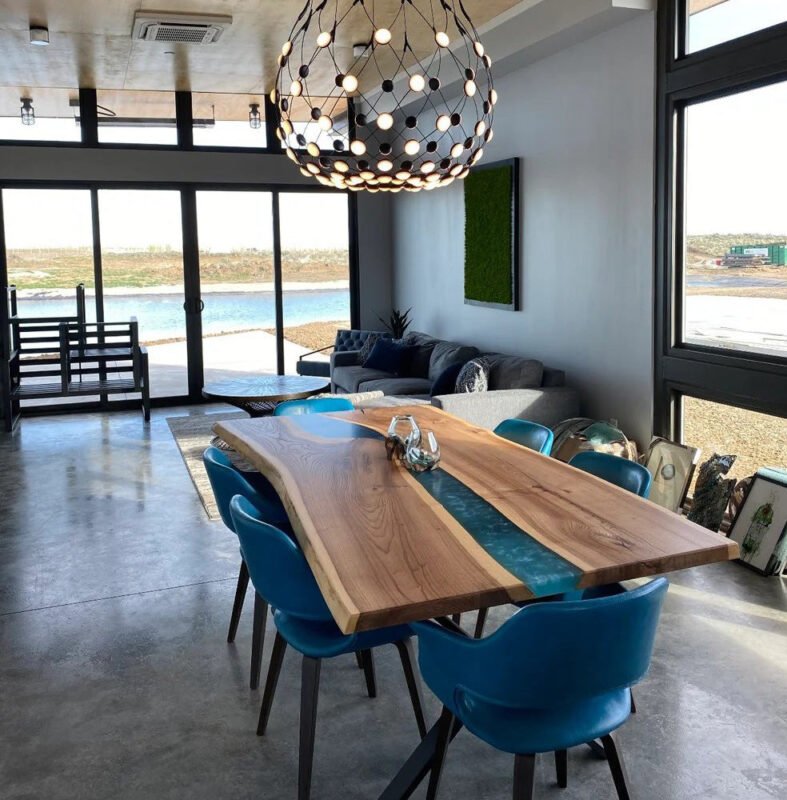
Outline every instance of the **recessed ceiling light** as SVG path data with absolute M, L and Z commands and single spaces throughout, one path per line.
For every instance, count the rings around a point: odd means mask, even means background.
M 41 26 L 30 26 L 29 32 L 30 42 L 32 45 L 43 46 L 49 45 L 50 41 L 48 28 Z

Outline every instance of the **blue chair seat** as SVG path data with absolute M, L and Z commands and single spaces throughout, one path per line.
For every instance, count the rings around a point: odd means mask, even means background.
M 274 620 L 277 629 L 290 646 L 310 658 L 328 658 L 369 649 L 403 640 L 413 635 L 408 626 L 397 626 L 349 635 L 343 634 L 333 620 L 318 621 L 308 620 L 278 610 L 274 611 Z
M 565 750 L 604 736 L 620 727 L 631 714 L 631 693 L 626 687 L 589 700 L 572 703 L 564 707 L 539 710 L 510 708 L 486 702 L 477 697 L 459 690 L 451 704 L 443 703 L 463 721 L 466 728 L 479 738 L 499 750 L 513 754 L 551 752 Z

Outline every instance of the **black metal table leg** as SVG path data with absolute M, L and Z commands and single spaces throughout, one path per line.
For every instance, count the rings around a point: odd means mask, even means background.
M 380 796 L 379 800 L 403 800 L 410 797 L 430 771 L 436 754 L 439 741 L 439 720 L 433 726 L 415 749 L 402 767 Z M 453 740 L 463 726 L 459 720 L 455 720 L 450 736 L 449 742 Z

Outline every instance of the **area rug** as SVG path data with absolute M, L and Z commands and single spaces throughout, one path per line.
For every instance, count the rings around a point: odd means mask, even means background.
M 214 520 L 221 519 L 202 458 L 204 451 L 211 443 L 215 435 L 212 429 L 213 425 L 221 421 L 249 417 L 245 412 L 237 411 L 199 415 L 189 415 L 166 418 L 167 422 L 185 463 L 187 469 L 209 519 Z

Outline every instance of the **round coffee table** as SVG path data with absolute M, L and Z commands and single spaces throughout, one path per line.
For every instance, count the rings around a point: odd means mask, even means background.
M 301 399 L 323 392 L 330 386 L 330 380 L 319 377 L 283 375 L 264 375 L 233 378 L 210 382 L 204 386 L 202 393 L 205 398 L 228 403 L 243 409 L 253 418 L 271 414 L 278 403 L 286 400 Z

